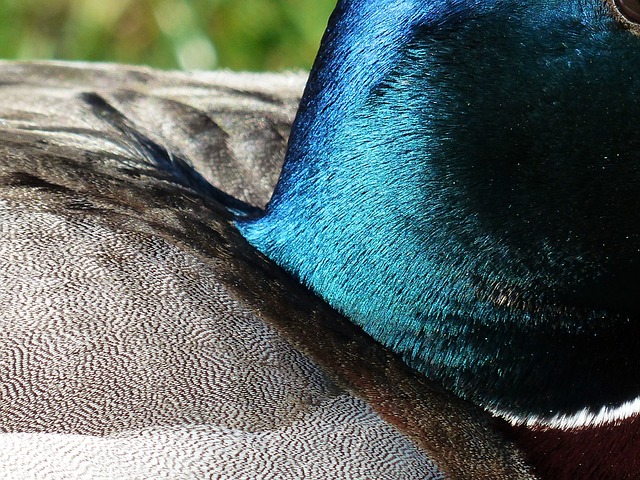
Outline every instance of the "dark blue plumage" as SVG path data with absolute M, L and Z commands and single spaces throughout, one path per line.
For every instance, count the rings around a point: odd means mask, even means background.
M 636 1 L 548 0 L 521 2 L 513 0 L 341 0 L 329 24 L 292 133 L 286 162 L 274 195 L 262 218 L 238 221 L 240 230 L 251 243 L 420 371 L 465 398 L 510 417 L 550 421 L 584 415 L 603 421 L 606 412 L 634 400 L 640 393 L 638 272 L 640 265 L 639 134 L 636 121 L 640 112 L 640 39 L 633 15 L 639 9 Z
M 11 478 L 353 478 L 616 480 L 639 478 L 640 463 L 640 380 L 638 274 L 640 265 L 639 132 L 640 1 L 627 0 L 341 0 L 332 17 L 292 131 L 286 161 L 274 194 L 264 212 L 289 132 L 301 77 L 163 73 L 119 66 L 0 64 L 0 299 L 4 308 L 0 319 L 0 476 Z

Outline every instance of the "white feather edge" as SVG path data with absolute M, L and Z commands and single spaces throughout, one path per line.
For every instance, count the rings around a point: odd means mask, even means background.
M 537 415 L 529 415 L 523 416 L 497 409 L 489 409 L 489 411 L 495 415 L 504 419 L 512 425 L 525 425 L 531 427 L 542 427 L 555 428 L 564 430 L 588 427 L 595 427 L 618 423 L 630 417 L 640 413 L 640 396 L 615 407 L 602 407 L 597 412 L 586 408 L 571 414 L 561 414 L 548 417 Z

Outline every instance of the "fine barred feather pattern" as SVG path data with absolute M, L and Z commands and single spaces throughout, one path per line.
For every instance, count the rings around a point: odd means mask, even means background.
M 3 400 L 0 415 L 0 477 L 31 479 L 225 478 L 230 479 L 281 478 L 365 478 L 443 478 L 410 440 L 401 436 L 361 400 L 339 388 L 313 362 L 290 347 L 219 282 L 216 265 L 143 229 L 144 223 L 129 219 L 110 221 L 93 212 L 87 201 L 74 207 L 29 201 L 29 187 L 13 186 L 0 205 L 0 242 L 2 246 L 0 368 Z

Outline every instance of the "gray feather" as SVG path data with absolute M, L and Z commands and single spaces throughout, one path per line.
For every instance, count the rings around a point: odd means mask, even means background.
M 275 182 L 303 77 L 182 74 L 113 66 L 8 63 L 0 66 L 0 402 L 0 477 L 16 479 L 402 479 L 531 478 L 514 448 L 494 434 L 492 418 L 432 386 L 255 251 L 238 234 L 216 196 L 201 190 L 201 181 L 253 205 L 263 206 Z

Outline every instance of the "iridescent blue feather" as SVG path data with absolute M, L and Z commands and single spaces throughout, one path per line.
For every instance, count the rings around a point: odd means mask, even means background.
M 551 416 L 618 405 L 638 396 L 640 357 L 635 341 L 640 333 L 637 272 L 640 265 L 639 135 L 635 119 L 640 111 L 639 39 L 614 20 L 603 0 L 489 1 L 350 0 L 340 2 L 331 21 L 296 121 L 284 170 L 264 217 L 239 223 L 240 229 L 253 245 L 293 274 L 382 343 L 402 354 L 408 363 L 455 392 L 486 407 L 523 415 Z

